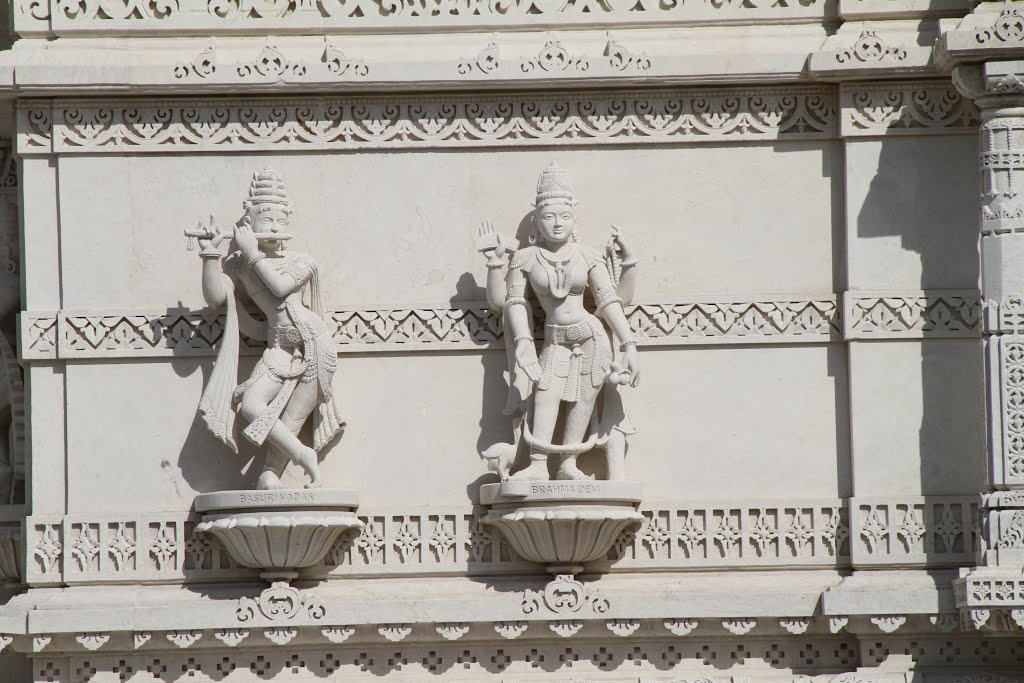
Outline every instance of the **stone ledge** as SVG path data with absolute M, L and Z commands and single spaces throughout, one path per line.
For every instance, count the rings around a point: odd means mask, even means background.
M 598 504 L 627 503 L 636 506 L 642 499 L 642 486 L 639 482 L 623 481 L 506 481 L 499 484 L 485 484 L 480 487 L 480 504 L 499 506 L 539 505 L 555 503 L 570 505 L 577 504 Z
M 252 490 L 221 491 L 197 495 L 195 502 L 195 511 L 202 513 L 222 513 L 238 511 L 250 511 L 303 510 L 344 509 L 353 510 L 358 507 L 358 496 L 355 491 L 336 489 L 307 489 L 301 490 L 283 489 L 270 491 Z

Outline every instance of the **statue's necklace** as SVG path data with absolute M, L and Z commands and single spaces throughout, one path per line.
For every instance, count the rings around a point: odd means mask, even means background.
M 569 266 L 579 252 L 574 248 L 569 250 L 562 258 L 551 258 L 538 248 L 538 261 L 544 269 L 548 277 L 549 289 L 552 296 L 558 299 L 565 298 L 569 293 L 572 284 L 571 273 Z

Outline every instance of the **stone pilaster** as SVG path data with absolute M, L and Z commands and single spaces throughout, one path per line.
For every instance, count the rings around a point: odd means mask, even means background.
M 963 94 L 974 99 L 982 113 L 979 135 L 980 244 L 982 287 L 985 315 L 983 334 L 988 431 L 990 492 L 982 496 L 981 541 L 976 569 L 964 570 L 954 585 L 956 603 L 966 625 L 977 629 L 1012 631 L 1024 629 L 1024 411 L 1024 1 L 999 5 L 983 3 L 955 29 L 942 35 L 935 54 L 952 69 L 954 82 Z

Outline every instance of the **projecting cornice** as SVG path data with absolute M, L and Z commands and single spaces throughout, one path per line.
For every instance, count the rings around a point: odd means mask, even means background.
M 488 31 L 455 34 L 294 36 L 280 35 L 255 37 L 211 36 L 168 39 L 132 37 L 119 40 L 122 50 L 97 49 L 95 40 L 76 37 L 54 41 L 20 40 L 15 50 L 0 53 L 0 96 L 34 97 L 39 96 L 209 95 L 298 94 L 375 91 L 595 87 L 621 87 L 718 83 L 807 81 L 804 71 L 807 54 L 817 50 L 828 34 L 820 25 L 793 26 L 722 26 L 714 29 L 607 27 L 597 30 L 559 31 L 544 28 L 496 34 Z

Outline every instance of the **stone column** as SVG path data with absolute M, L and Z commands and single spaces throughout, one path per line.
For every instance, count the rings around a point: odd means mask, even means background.
M 957 607 L 967 625 L 979 629 L 1006 631 L 1024 629 L 1024 434 L 1024 80 L 1024 61 L 994 61 L 955 66 L 953 80 L 965 95 L 974 98 L 981 112 L 979 139 L 980 241 L 982 292 L 985 310 L 984 344 L 990 492 L 983 495 L 981 517 L 983 547 L 978 550 L 978 567 L 963 571 L 953 585 Z M 1020 29 L 1024 36 L 1024 16 Z
M 981 539 L 977 567 L 964 570 L 954 584 L 955 603 L 968 627 L 1004 631 L 1024 629 L 1024 2 L 981 2 L 956 28 L 941 35 L 935 49 L 936 64 L 950 68 L 959 91 L 975 100 L 981 112 L 979 147 L 981 285 L 985 310 L 984 343 L 990 491 L 982 499 Z

